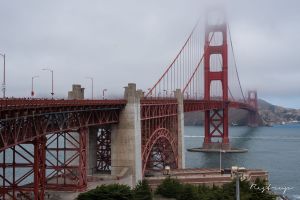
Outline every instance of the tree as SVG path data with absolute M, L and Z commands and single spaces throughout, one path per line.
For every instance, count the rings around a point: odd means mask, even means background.
M 151 189 L 149 185 L 147 180 L 142 180 L 144 181 L 139 181 L 134 190 L 134 199 L 137 200 L 152 200 L 153 196 L 152 195 Z
M 175 179 L 170 179 L 172 178 L 168 177 L 157 187 L 156 194 L 158 194 L 164 197 L 171 198 L 176 198 L 182 191 L 182 185 L 179 181 Z
M 178 194 L 177 198 L 175 199 L 180 200 L 200 200 L 200 196 L 198 192 L 198 188 L 196 186 L 189 184 L 184 184 L 182 187 L 182 192 Z
M 84 193 L 80 194 L 77 198 L 77 200 L 133 200 L 133 194 L 129 186 L 125 185 L 116 184 L 112 184 L 110 185 L 104 185 L 98 186 L 94 189 Z

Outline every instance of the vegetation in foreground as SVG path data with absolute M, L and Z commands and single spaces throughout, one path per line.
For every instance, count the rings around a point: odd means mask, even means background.
M 235 180 L 230 183 L 224 185 L 221 187 L 212 186 L 214 187 L 209 187 L 202 185 L 197 186 L 189 184 L 181 184 L 178 180 L 170 178 L 166 178 L 158 187 L 156 191 L 156 194 L 169 198 L 173 198 L 177 200 L 235 200 L 235 188 L 236 190 Z M 267 191 L 261 192 L 263 191 L 251 188 L 251 183 L 247 181 L 240 181 L 240 194 L 241 200 L 275 200 L 276 196 L 272 194 Z M 257 188 L 266 188 L 266 182 L 258 179 L 255 182 Z
M 221 187 L 212 186 L 214 187 L 201 186 L 203 185 L 197 186 L 189 184 L 181 184 L 178 180 L 174 179 L 168 177 L 159 185 L 154 194 L 167 198 L 172 198 L 178 200 L 235 200 L 235 181 L 224 185 Z M 80 194 L 77 198 L 77 200 L 153 200 L 153 195 L 151 189 L 147 181 L 145 180 L 138 183 L 136 187 L 132 190 L 129 186 L 117 184 L 107 185 L 101 185 L 94 189 L 84 193 Z M 241 200 L 274 200 L 277 198 L 275 196 L 266 191 L 263 192 L 257 189 L 251 188 L 251 183 L 247 181 L 241 181 L 240 186 Z M 257 187 L 261 188 L 266 186 L 266 182 L 257 179 L 255 183 Z
M 84 193 L 81 193 L 77 198 L 77 200 L 152 200 L 152 192 L 150 187 L 147 181 L 143 180 L 138 183 L 134 189 L 132 189 L 129 187 L 130 186 L 117 184 L 105 185 L 98 186 L 94 189 Z

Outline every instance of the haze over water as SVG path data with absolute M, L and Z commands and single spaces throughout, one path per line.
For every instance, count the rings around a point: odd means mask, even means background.
M 292 125 L 286 125 L 270 127 L 260 127 L 256 128 L 242 127 L 230 127 L 229 134 L 231 143 L 233 147 L 247 148 L 249 151 L 246 153 L 232 154 L 228 153 L 222 154 L 222 167 L 228 168 L 234 165 L 248 168 L 259 169 L 263 169 L 269 171 L 269 181 L 272 186 L 281 187 L 293 187 L 292 190 L 287 191 L 286 195 L 292 199 L 300 199 L 300 175 L 299 171 L 300 165 L 300 161 L 299 157 L 300 153 L 300 124 L 294 124 Z M 219 153 L 210 153 L 188 152 L 186 150 L 186 168 L 206 168 L 210 167 L 215 168 L 219 168 Z M 185 126 L 185 148 L 190 148 L 202 146 L 204 131 L 203 126 Z M 282 193 L 282 191 L 277 191 L 278 193 Z

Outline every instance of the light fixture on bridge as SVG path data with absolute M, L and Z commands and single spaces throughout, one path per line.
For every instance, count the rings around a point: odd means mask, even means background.
M 168 94 L 168 90 L 163 90 L 165 92 L 166 98 Z
M 4 57 L 3 58 L 3 81 L 2 85 L 3 97 L 4 98 L 7 96 L 5 95 L 6 89 L 6 69 L 5 58 L 5 54 L 0 53 L 0 56 Z
M 102 92 L 103 101 L 105 98 L 105 93 L 107 90 L 108 89 L 103 89 Z
M 93 77 L 86 77 L 86 79 L 90 79 L 91 81 L 91 88 L 92 86 L 91 91 L 91 99 L 93 99 L 93 89 L 94 91 L 93 84 Z
M 53 74 L 53 70 L 49 68 L 43 68 L 42 70 L 51 72 L 51 86 L 52 84 L 51 89 L 52 87 L 51 92 L 52 98 L 53 100 L 54 92 L 54 83 Z
M 40 77 L 38 76 L 34 76 L 32 77 L 31 86 L 32 90 L 31 91 L 31 95 L 33 98 L 34 94 L 34 79 Z
M 187 99 L 189 99 L 189 95 L 188 91 L 184 92 L 186 93 Z

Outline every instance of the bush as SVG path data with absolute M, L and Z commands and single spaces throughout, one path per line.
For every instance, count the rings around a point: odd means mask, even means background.
M 267 190 L 263 192 L 260 190 L 259 190 L 252 188 L 249 193 L 251 194 L 251 199 L 256 199 L 267 200 L 271 200 L 276 199 L 276 196 L 269 193 Z M 267 186 L 267 182 L 265 180 L 255 179 L 257 180 L 253 183 L 257 185 L 255 186 L 261 188 L 266 188 Z M 249 187 L 247 188 L 250 188 L 250 184 L 249 182 Z
M 196 186 L 188 184 L 181 184 L 178 180 L 168 177 L 157 187 L 156 193 L 164 197 L 169 198 L 175 198 L 178 200 L 235 200 L 235 180 L 230 183 L 225 184 L 221 187 L 213 186 L 214 187 L 200 186 Z M 108 185 L 101 185 L 94 189 L 84 193 L 80 194 L 77 198 L 77 200 L 152 200 L 152 194 L 151 189 L 147 181 L 146 180 L 139 182 L 132 191 L 129 186 L 116 184 Z M 266 187 L 267 182 L 257 179 L 254 184 L 258 187 L 250 189 L 251 183 L 247 181 L 240 181 L 240 192 L 242 200 L 274 200 L 276 199 L 275 195 L 271 194 L 267 191 L 263 192 L 256 188 L 261 188 Z
M 188 184 L 184 184 L 182 187 L 182 192 L 179 194 L 178 195 L 176 199 L 179 200 L 200 200 L 200 196 L 198 192 L 198 188 L 196 186 Z
M 133 194 L 129 186 L 125 185 L 116 184 L 112 184 L 110 185 L 104 185 L 98 186 L 94 189 L 84 193 L 80 194 L 77 198 L 77 200 L 133 200 Z
M 144 181 L 139 181 L 134 190 L 134 199 L 137 200 L 152 200 L 152 194 L 151 189 L 147 181 L 148 180 L 142 180 Z
M 236 187 L 235 180 L 230 183 L 225 184 L 221 187 L 213 186 L 214 187 L 200 186 L 195 186 L 188 184 L 182 184 L 175 179 L 167 178 L 157 187 L 156 193 L 164 197 L 171 198 L 175 198 L 178 200 L 235 200 L 235 189 Z M 260 190 L 250 189 L 251 183 L 247 181 L 240 181 L 240 194 L 242 200 L 274 200 L 277 198 L 273 195 L 268 192 L 261 192 Z M 258 187 L 263 188 L 261 187 L 266 187 L 266 182 L 260 180 L 256 180 L 255 183 Z
M 171 198 L 176 198 L 182 191 L 182 185 L 179 181 L 175 179 L 170 179 L 172 178 L 168 177 L 157 187 L 156 194 L 158 194 L 164 197 Z

